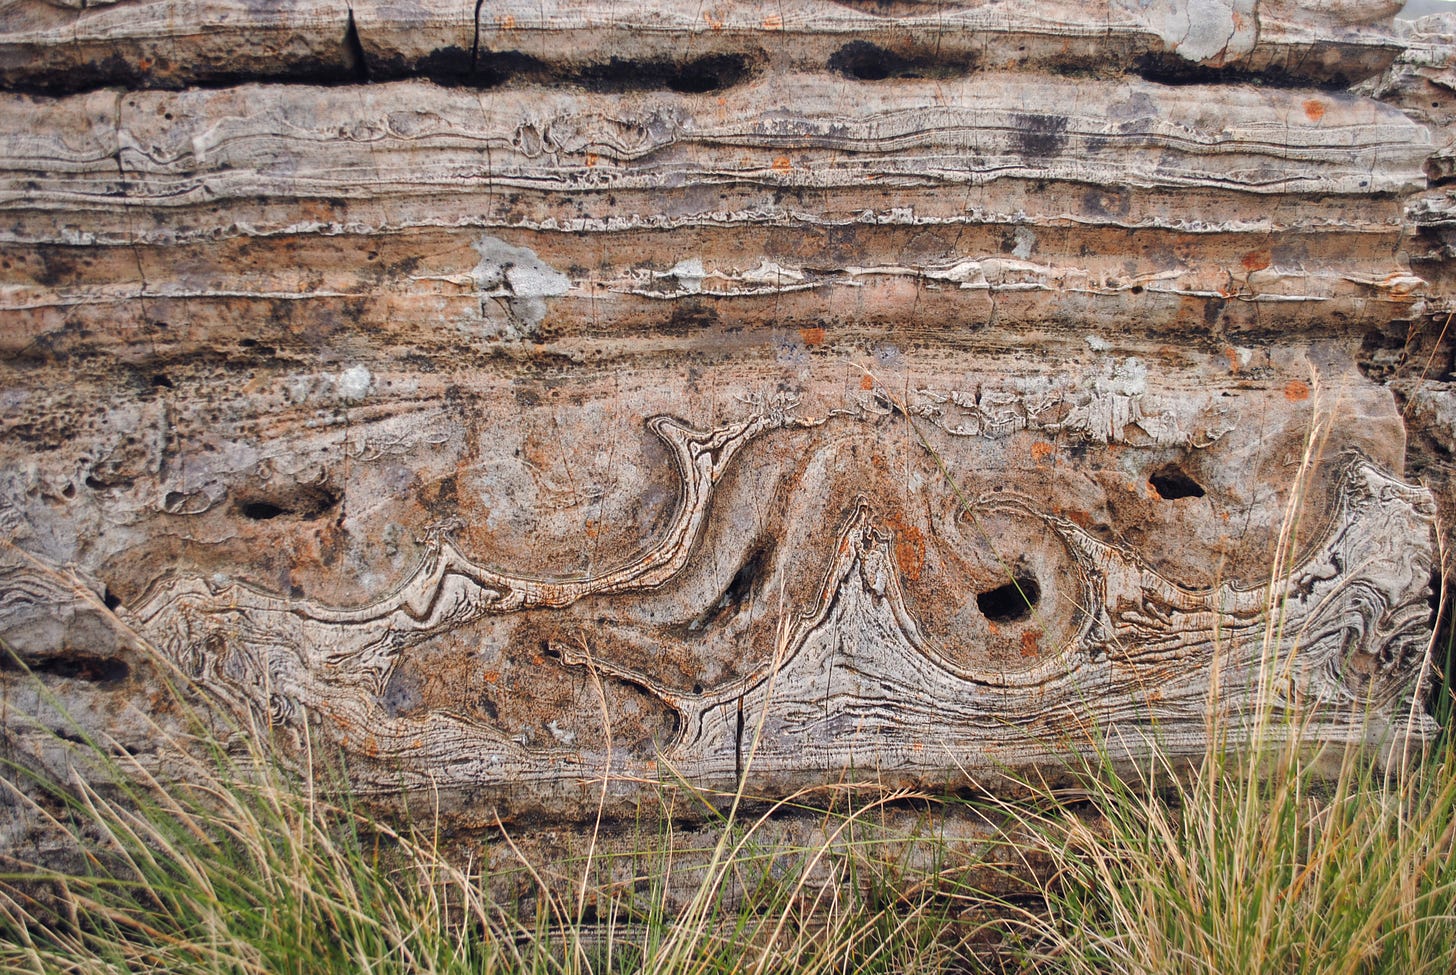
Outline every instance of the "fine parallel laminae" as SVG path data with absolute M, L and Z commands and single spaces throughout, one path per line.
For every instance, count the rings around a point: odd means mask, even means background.
M 0 5 L 0 83 L 55 92 L 112 84 L 172 88 L 247 78 L 360 82 L 418 74 L 457 84 L 492 86 L 523 77 L 619 88 L 660 86 L 698 92 L 730 87 L 753 75 L 810 69 L 862 80 L 959 74 L 1016 67 L 1058 73 L 1140 73 L 1177 80 L 1223 70 L 1245 78 L 1261 72 L 1278 81 L 1342 87 L 1383 70 L 1401 49 L 1388 20 L 1401 3 L 1315 0 L 1106 0 L 1025 4 L 983 0 L 885 0 L 726 0 L 698 7 L 655 0 L 576 0 L 420 3 L 296 0 L 264 4 L 233 0 L 7 1 Z

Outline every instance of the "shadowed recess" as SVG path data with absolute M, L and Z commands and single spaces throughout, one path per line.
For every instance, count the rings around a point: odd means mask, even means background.
M 1149 482 L 1162 500 L 1172 500 L 1204 497 L 1206 493 L 1202 486 L 1190 477 L 1180 468 L 1175 465 L 1167 465 L 1149 476 Z
M 977 607 L 988 620 L 998 623 L 1009 623 L 1027 618 L 1040 599 L 1041 591 L 1037 579 L 1028 573 L 1018 572 L 1009 583 L 976 595 Z

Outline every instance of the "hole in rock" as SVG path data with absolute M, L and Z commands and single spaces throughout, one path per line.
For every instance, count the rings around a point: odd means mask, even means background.
M 307 520 L 321 517 L 336 507 L 341 499 L 341 494 L 326 486 L 307 484 L 278 489 L 266 489 L 241 495 L 234 502 L 234 510 L 243 517 L 255 521 L 263 521 L 285 516 L 291 516 Z
M 841 48 L 830 57 L 828 64 L 829 69 L 858 80 L 874 81 L 888 79 L 895 70 L 895 62 L 900 60 L 878 46 L 862 41 L 856 41 Z
M 1149 476 L 1149 482 L 1160 497 L 1165 500 L 1175 500 L 1185 498 L 1197 498 L 1205 496 L 1205 490 L 1181 469 L 1170 464 Z
M 968 55 L 929 51 L 909 53 L 896 52 L 862 40 L 848 43 L 832 54 L 827 62 L 828 69 L 849 78 L 862 81 L 879 81 L 891 78 L 917 79 L 930 78 L 945 79 L 970 73 L 975 67 L 974 58 Z
M 270 502 L 262 501 L 248 501 L 239 503 L 238 508 L 239 513 L 251 520 L 268 520 L 287 513 L 287 509 Z
M 1133 73 L 1147 81 L 1170 86 L 1228 84 L 1248 84 L 1272 88 L 1312 87 L 1323 90 L 1342 91 L 1356 81 L 1339 71 L 1327 72 L 1316 69 L 1312 72 L 1293 70 L 1276 65 L 1269 65 L 1257 71 L 1238 65 L 1217 67 L 1190 61 L 1175 52 L 1159 51 L 1146 53 L 1138 57 L 1132 66 Z
M 730 616 L 742 604 L 750 598 L 758 578 L 771 559 L 772 545 L 762 543 L 752 550 L 730 580 L 717 601 L 706 608 L 688 627 L 690 632 L 704 629 L 726 614 Z
M 1041 591 L 1037 579 L 1028 573 L 1018 572 L 1009 583 L 977 595 L 976 600 L 979 610 L 988 620 L 998 623 L 1008 623 L 1027 618 L 1040 599 Z
M 613 58 L 605 62 L 586 65 L 579 69 L 574 79 L 590 89 L 606 91 L 637 90 L 663 88 L 686 94 L 700 94 L 729 88 L 748 79 L 753 71 L 749 58 L 741 54 L 713 54 L 682 62 L 660 60 L 638 61 Z

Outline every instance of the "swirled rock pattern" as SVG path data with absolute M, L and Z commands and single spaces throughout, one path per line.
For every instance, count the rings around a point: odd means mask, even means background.
M 1244 722 L 1272 709 L 1326 742 L 1424 739 L 1442 523 L 1452 510 L 1447 169 L 1452 43 L 1440 19 L 1400 25 L 1393 3 L 1119 0 L 1097 4 L 831 0 L 679 6 L 644 3 L 363 4 L 8 1 L 0 9 L 0 615 L 17 741 L 54 720 L 29 680 L 138 754 L 156 731 L 155 681 L 185 674 L 224 708 L 345 749 L 357 788 L 380 797 L 433 789 L 459 817 L 579 816 L 606 795 L 619 813 L 668 778 L 774 796 L 815 782 L 997 783 L 1102 747 L 1133 757 L 1155 736 L 1176 753 L 1200 754 L 1210 711 Z

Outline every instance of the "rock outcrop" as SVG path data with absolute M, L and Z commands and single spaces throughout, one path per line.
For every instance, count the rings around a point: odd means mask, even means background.
M 8 0 L 0 20 L 0 640 L 80 719 L 140 752 L 156 729 L 154 683 L 173 666 L 228 708 L 343 749 L 361 792 L 443 790 L 461 817 L 579 816 L 606 793 L 620 811 L 665 777 L 767 795 L 846 778 L 933 785 L 1055 769 L 1094 748 L 1135 755 L 1153 735 L 1176 753 L 1201 754 L 1210 707 L 1240 722 L 1271 706 L 1326 742 L 1423 739 L 1441 532 L 1456 512 L 1452 479 L 1452 84 L 1456 21 L 1394 22 L 1399 4 L 1326 0 L 1125 0 L 1027 5 L 987 0 L 724 2 L 697 9 L 650 0 L 470 4 Z M 0 676 L 22 740 L 56 720 L 15 665 Z

